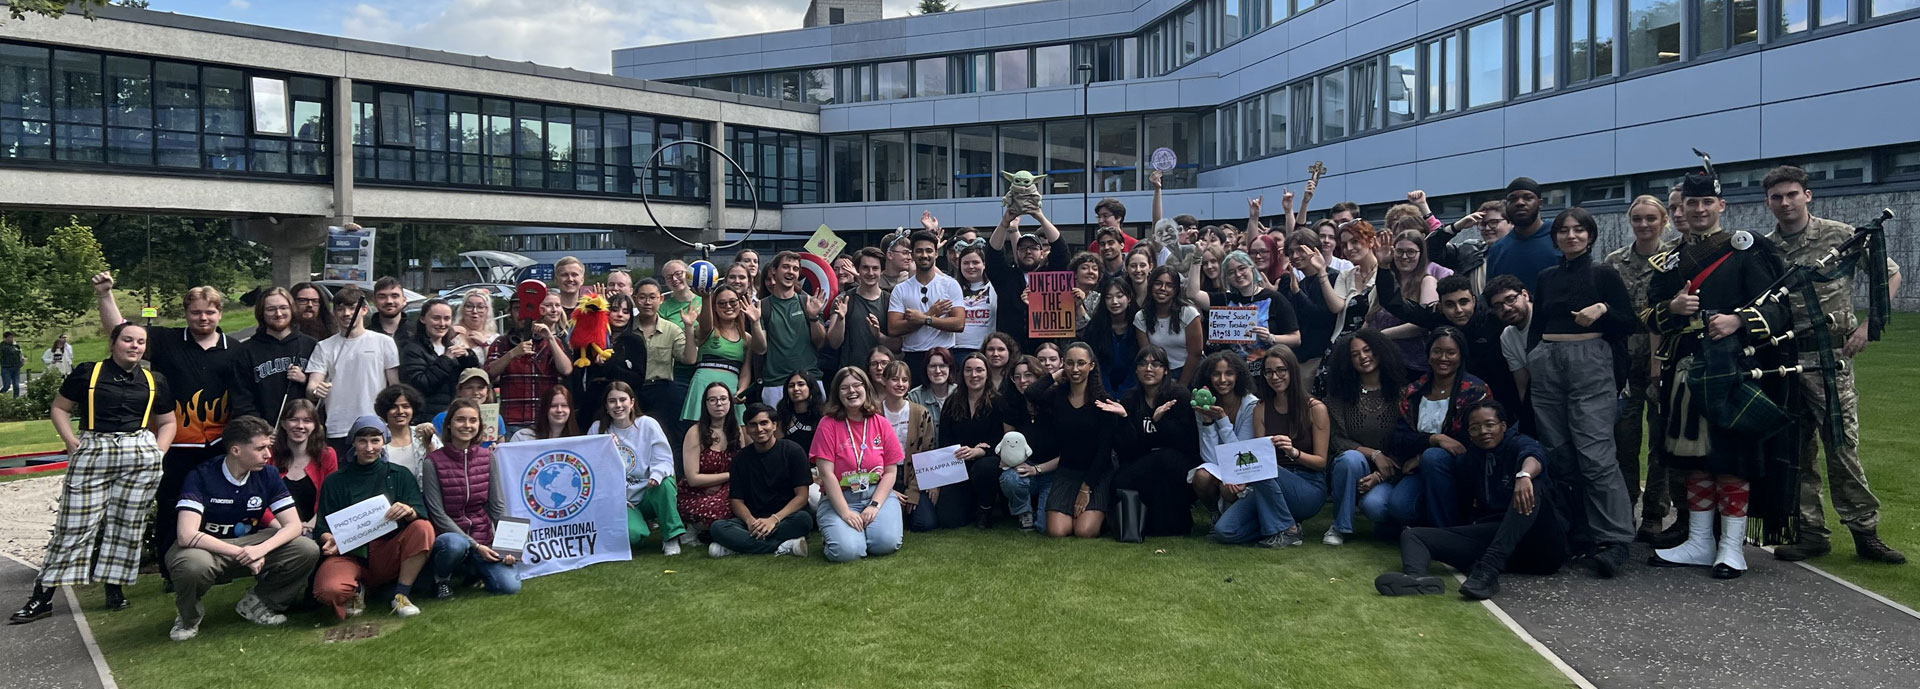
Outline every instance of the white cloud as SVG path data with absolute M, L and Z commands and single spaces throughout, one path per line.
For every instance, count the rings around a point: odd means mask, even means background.
M 228 6 L 234 10 L 245 11 L 251 7 L 251 3 L 246 0 L 229 0 Z

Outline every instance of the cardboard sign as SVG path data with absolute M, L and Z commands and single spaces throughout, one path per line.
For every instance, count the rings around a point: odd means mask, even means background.
M 842 252 L 847 245 L 846 241 L 838 237 L 827 225 L 822 224 L 806 243 L 805 250 L 824 259 L 830 263 Z
M 1217 445 L 1215 449 L 1215 463 L 1203 465 L 1207 470 L 1224 483 L 1245 484 L 1276 478 L 1280 472 L 1272 439 L 1263 437 L 1239 442 Z
M 1207 342 L 1230 344 L 1254 344 L 1255 340 L 1250 330 L 1255 326 L 1259 308 L 1252 306 L 1218 306 L 1210 309 L 1208 313 L 1209 336 Z
M 1029 273 L 1027 279 L 1029 318 L 1029 337 L 1035 339 L 1063 338 L 1074 337 L 1076 333 L 1076 305 L 1073 293 L 1074 273 L 1070 271 L 1042 271 Z
M 341 509 L 327 516 L 327 526 L 333 534 L 339 553 L 349 553 L 398 528 L 392 520 L 386 519 L 385 514 L 391 505 L 386 495 L 380 494 Z
M 912 455 L 911 460 L 913 464 L 916 479 L 921 490 L 927 490 L 966 481 L 969 476 L 966 464 L 955 455 L 961 445 L 954 445 Z

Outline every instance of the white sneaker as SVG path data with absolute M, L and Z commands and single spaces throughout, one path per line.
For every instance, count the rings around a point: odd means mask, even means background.
M 180 617 L 177 616 L 169 633 L 169 638 L 174 641 L 178 642 L 190 640 L 197 636 L 198 628 L 197 624 L 190 627 L 185 625 Z
M 356 591 L 355 596 L 346 604 L 346 616 L 351 617 L 360 615 L 364 613 L 366 609 L 365 596 L 364 591 Z
M 711 558 L 717 558 L 729 556 L 735 553 L 717 542 L 708 545 L 708 553 Z
M 800 537 L 782 542 L 777 549 L 775 555 L 789 555 L 799 557 L 806 557 L 808 548 L 806 538 Z
M 1344 544 L 1344 536 L 1333 527 L 1330 526 L 1323 536 L 1322 542 L 1326 545 L 1333 546 L 1340 546 Z
M 272 611 L 255 593 L 250 591 L 237 604 L 235 610 L 243 618 L 260 625 L 273 626 L 284 624 L 287 620 L 285 615 Z
M 681 550 L 680 543 L 674 539 L 669 539 L 663 542 L 662 550 L 665 556 L 676 556 L 681 554 Z
M 403 618 L 415 616 L 420 613 L 419 608 L 413 604 L 407 596 L 396 594 L 391 603 L 392 613 Z
M 700 541 L 697 535 L 690 530 L 678 537 L 679 544 L 685 547 L 696 548 L 701 545 Z

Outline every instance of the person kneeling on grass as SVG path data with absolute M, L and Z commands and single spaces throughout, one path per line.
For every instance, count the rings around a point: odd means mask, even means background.
M 1275 347 L 1263 353 L 1260 397 L 1249 397 L 1247 404 L 1255 408 L 1245 432 L 1228 427 L 1240 439 L 1271 438 L 1280 470 L 1276 477 L 1243 485 L 1222 484 L 1221 490 L 1241 497 L 1226 508 L 1214 526 L 1216 539 L 1224 543 L 1254 543 L 1267 549 L 1302 545 L 1301 522 L 1316 515 L 1328 502 L 1330 488 L 1335 510 L 1335 521 L 1321 541 L 1329 545 L 1342 545 L 1345 534 L 1351 533 L 1357 480 L 1365 465 L 1357 456 L 1329 460 L 1330 423 L 1327 405 L 1309 395 L 1310 380 L 1289 347 Z M 1214 447 L 1203 442 L 1202 453 L 1209 464 L 1217 464 Z
M 426 516 L 423 496 L 413 472 L 385 460 L 386 424 L 370 414 L 354 420 L 349 435 L 355 459 L 328 477 L 318 501 L 318 517 L 314 532 L 325 557 L 314 576 L 313 591 L 316 601 L 333 607 L 340 620 L 365 611 L 365 588 L 394 583 L 391 609 L 396 616 L 411 617 L 421 612 L 409 599 L 412 586 L 427 561 L 434 539 L 433 528 Z M 378 495 L 385 495 L 391 504 L 383 517 L 400 527 L 350 552 L 340 552 L 328 520 L 332 514 Z
M 256 583 L 234 609 L 240 616 L 257 624 L 272 626 L 287 622 L 282 612 L 296 599 L 320 556 L 320 549 L 312 540 L 302 537 L 302 524 L 295 502 L 278 471 L 260 471 L 269 465 L 274 428 L 259 417 L 241 416 L 228 423 L 221 436 L 228 452 L 196 467 L 186 477 L 177 506 L 177 543 L 166 552 L 165 563 L 175 590 L 178 613 L 168 637 L 178 642 L 193 639 L 206 613 L 201 599 L 214 585 L 245 576 L 256 577 Z
M 777 436 L 778 423 L 773 407 L 756 403 L 748 405 L 745 417 L 745 433 L 749 444 L 734 455 L 730 470 L 730 508 L 734 516 L 713 522 L 711 529 L 710 557 L 722 557 L 738 553 L 807 556 L 807 534 L 816 525 L 813 515 L 806 510 L 812 477 L 805 450 L 792 441 Z
M 478 404 L 466 399 L 455 399 L 447 409 L 446 431 L 442 437 L 443 446 L 428 456 L 422 464 L 421 486 L 428 514 L 438 533 L 431 551 L 434 577 L 433 596 L 442 601 L 454 596 L 450 581 L 456 572 L 481 581 L 489 592 L 508 595 L 519 593 L 521 586 L 515 556 L 499 554 L 491 548 L 496 520 L 505 513 L 505 499 L 492 450 L 481 445 L 482 419 Z
M 1538 442 L 1511 429 L 1507 410 L 1499 403 L 1491 400 L 1475 403 L 1466 412 L 1471 446 L 1454 468 L 1459 511 L 1468 524 L 1449 528 L 1409 528 L 1401 533 L 1402 571 L 1382 574 L 1374 582 L 1381 595 L 1444 594 L 1443 580 L 1426 573 L 1434 558 L 1470 574 L 1459 590 L 1467 598 L 1481 600 L 1493 597 L 1498 591 L 1498 575 L 1504 571 L 1544 575 L 1555 573 L 1567 558 L 1565 527 L 1554 510 L 1551 485 L 1544 475 L 1546 452 Z
M 886 419 L 867 372 L 848 366 L 834 375 L 828 390 L 829 396 L 809 453 L 818 468 L 823 491 L 817 515 L 823 536 L 823 553 L 830 562 L 848 562 L 872 555 L 886 555 L 898 551 L 903 539 L 903 518 L 894 489 L 904 452 L 891 424 Z
M 687 533 L 677 507 L 677 483 L 674 477 L 672 449 L 664 431 L 652 417 L 640 415 L 632 388 L 623 381 L 611 381 L 608 387 L 600 418 L 589 429 L 589 435 L 605 433 L 613 435 L 621 447 L 626 471 L 628 510 L 628 536 L 630 544 L 638 546 L 649 534 L 648 520 L 655 520 L 662 532 L 662 551 L 667 557 L 681 554 L 682 537 Z

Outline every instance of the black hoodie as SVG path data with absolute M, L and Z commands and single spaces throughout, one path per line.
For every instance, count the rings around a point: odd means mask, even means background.
M 233 347 L 230 354 L 234 383 L 231 399 L 232 418 L 250 414 L 276 424 L 285 401 L 307 397 L 304 383 L 288 383 L 287 370 L 293 366 L 306 367 L 318 340 L 294 328 L 283 340 L 276 338 L 261 328 L 251 338 Z

